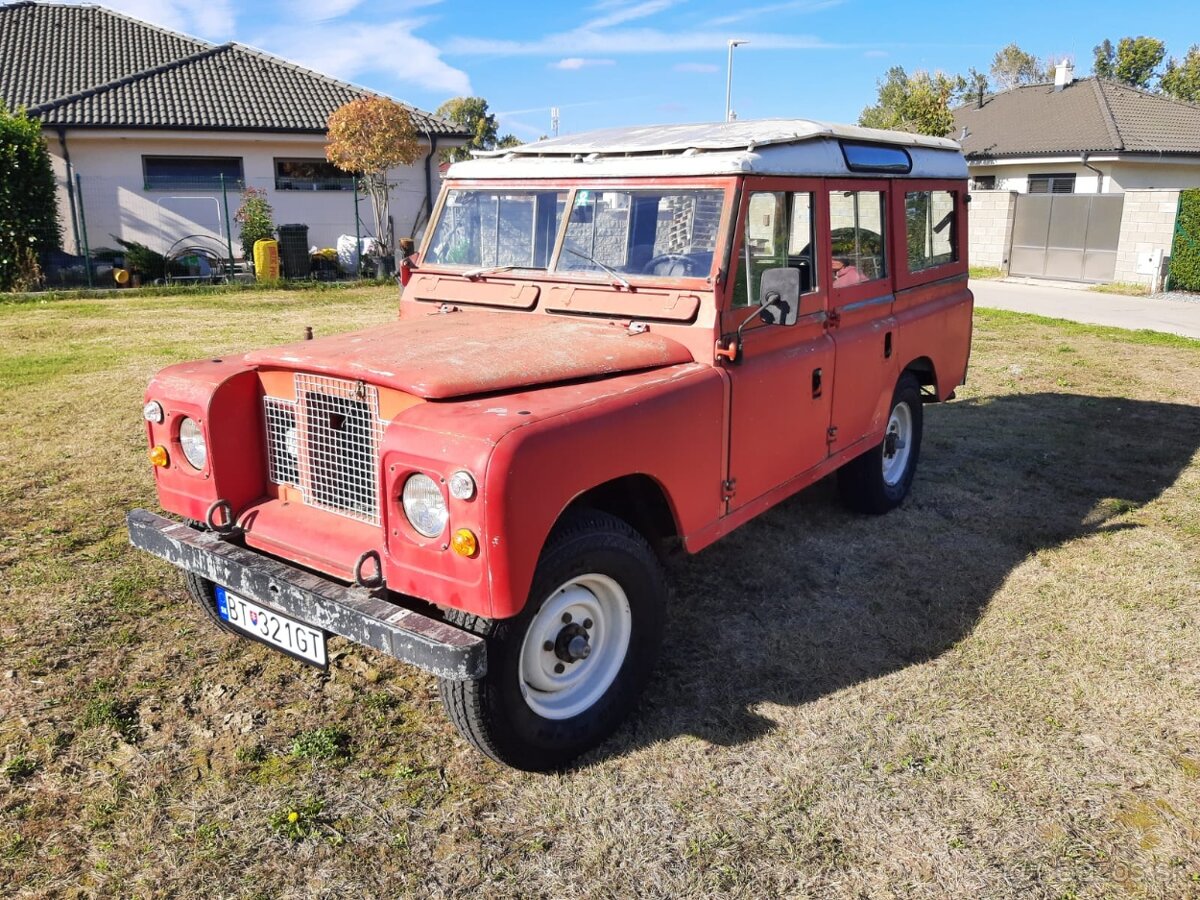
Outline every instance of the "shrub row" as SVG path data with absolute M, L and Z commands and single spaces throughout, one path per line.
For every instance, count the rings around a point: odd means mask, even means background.
M 1178 217 L 1169 266 L 1170 284 L 1171 289 L 1200 292 L 1200 189 L 1186 189 L 1181 192 Z

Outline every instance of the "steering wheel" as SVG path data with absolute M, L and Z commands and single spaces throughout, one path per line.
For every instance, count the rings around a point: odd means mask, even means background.
M 665 253 L 653 257 L 646 262 L 641 270 L 643 274 L 651 274 L 672 276 L 679 275 L 687 276 L 693 274 L 694 262 L 689 255 L 678 253 Z M 667 271 L 659 271 L 658 267 L 664 264 L 669 264 Z M 675 264 L 682 264 L 682 272 L 674 271 Z

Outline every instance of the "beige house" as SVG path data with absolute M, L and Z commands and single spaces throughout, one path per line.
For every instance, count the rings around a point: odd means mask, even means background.
M 196 234 L 223 244 L 229 231 L 235 256 L 241 255 L 236 224 L 228 223 L 244 186 L 265 189 L 277 224 L 307 224 L 310 245 L 334 247 L 339 235 L 356 233 L 353 181 L 324 161 L 325 123 L 333 109 L 368 92 L 237 43 L 214 45 L 144 23 L 101 7 L 19 2 L 0 7 L 0 99 L 11 108 L 24 107 L 41 121 L 60 187 L 60 217 L 67 252 L 114 245 L 115 238 L 140 242 L 161 253 Z M 399 237 L 419 233 L 428 217 L 437 189 L 436 152 L 466 139 L 450 122 L 409 106 L 426 150 L 417 163 L 391 172 L 393 232 Z M 359 230 L 364 237 L 374 230 L 369 200 L 359 197 Z
M 1092 76 L 1076 80 L 1068 63 L 1056 68 L 1054 83 L 1029 85 L 982 97 L 955 110 L 956 132 L 967 160 L 971 186 L 970 253 L 973 264 L 998 267 L 1013 275 L 1090 282 L 1118 281 L 1157 285 L 1170 252 L 1180 189 L 1200 186 L 1200 107 Z

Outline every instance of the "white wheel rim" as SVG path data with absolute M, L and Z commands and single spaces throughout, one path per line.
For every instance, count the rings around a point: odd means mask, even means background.
M 882 472 L 884 482 L 889 486 L 894 486 L 902 479 L 907 468 L 912 446 L 913 423 L 912 412 L 907 403 L 901 402 L 893 408 L 888 422 L 883 445 Z
M 614 681 L 626 657 L 632 629 L 632 619 L 628 598 L 619 583 L 605 575 L 594 573 L 573 578 L 551 593 L 532 620 L 524 638 L 520 655 L 519 683 L 522 694 L 531 710 L 543 718 L 559 720 L 571 718 L 585 711 L 600 699 Z M 572 658 L 571 647 L 577 652 L 586 644 L 586 656 Z

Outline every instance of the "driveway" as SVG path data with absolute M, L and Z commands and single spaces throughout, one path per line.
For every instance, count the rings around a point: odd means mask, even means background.
M 1031 313 L 1085 323 L 1132 329 L 1148 329 L 1200 339 L 1200 302 L 1107 294 L 1084 290 L 998 281 L 972 281 L 970 285 L 977 306 Z

